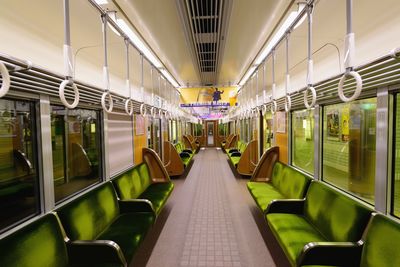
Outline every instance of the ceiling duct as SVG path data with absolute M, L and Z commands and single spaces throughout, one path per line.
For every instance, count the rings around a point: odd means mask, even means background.
M 200 77 L 201 85 L 206 86 L 217 84 L 220 67 L 220 63 L 222 58 L 224 47 L 224 42 L 231 10 L 232 1 L 226 0 L 177 0 L 178 8 L 183 24 L 187 41 L 191 50 L 192 58 Z

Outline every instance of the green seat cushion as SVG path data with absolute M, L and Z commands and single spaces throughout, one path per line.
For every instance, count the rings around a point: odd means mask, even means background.
M 266 215 L 267 222 L 278 241 L 292 265 L 295 265 L 297 257 L 299 256 L 304 246 L 310 242 L 314 242 L 327 241 L 327 239 L 320 234 L 303 216 L 295 214 L 289 214 L 274 213 Z
M 138 167 L 141 183 L 142 191 L 143 193 L 152 182 L 150 174 L 149 169 L 146 163 L 142 163 L 137 166 L 137 169 Z
M 175 185 L 171 182 L 167 182 L 165 183 L 155 183 L 149 186 L 146 191 L 142 194 L 141 194 L 139 198 L 146 199 L 147 199 L 152 202 L 153 207 L 156 212 L 156 214 L 159 214 L 162 208 L 165 204 Z
M 14 233 L 0 240 L 0 266 L 5 267 L 12 267 L 16 266 L 21 267 L 40 267 L 45 266 L 52 267 L 61 267 L 68 266 L 68 258 L 67 251 L 60 225 L 55 215 L 51 213 L 44 216 Z
M 351 198 L 321 182 L 313 181 L 310 186 L 307 192 L 304 208 L 304 214 L 308 221 L 312 224 L 330 241 L 334 241 L 338 242 L 343 241 L 347 241 L 354 242 L 360 240 L 363 232 L 369 220 L 372 210 L 359 202 Z
M 188 166 L 192 158 L 193 157 L 188 157 L 186 158 L 181 158 L 183 163 L 185 167 Z
M 280 193 L 277 189 L 273 187 L 271 183 L 259 182 L 248 182 L 247 185 L 249 191 L 255 201 L 260 209 L 264 212 L 265 212 L 270 202 L 275 199 L 283 199 L 286 197 Z
M 360 266 L 366 267 L 379 266 L 400 266 L 400 257 L 399 253 L 400 243 L 400 223 L 397 222 L 381 214 L 374 214 L 370 223 L 367 229 L 367 232 L 362 253 L 361 262 Z
M 67 235 L 72 240 L 95 240 L 119 215 L 119 206 L 116 194 L 112 185 L 111 182 L 106 182 L 100 186 L 62 207 L 57 211 Z
M 120 215 L 106 230 L 97 237 L 98 240 L 111 240 L 115 242 L 120 246 L 123 253 L 128 263 L 139 245 L 144 238 L 149 229 L 155 221 L 155 217 L 153 213 L 144 212 L 138 213 L 128 213 Z
M 239 156 L 232 156 L 234 157 L 230 157 L 230 159 L 233 165 L 236 166 L 237 166 L 238 162 L 239 164 L 240 158 Z

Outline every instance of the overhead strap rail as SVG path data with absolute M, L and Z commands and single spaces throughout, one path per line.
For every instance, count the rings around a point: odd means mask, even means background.
M 59 95 L 60 99 L 64 106 L 70 109 L 74 109 L 79 103 L 80 97 L 78 88 L 74 81 L 73 68 L 74 70 L 73 64 L 72 49 L 71 45 L 70 28 L 69 5 L 69 0 L 63 0 L 64 8 L 64 43 L 63 48 L 64 62 L 64 66 L 65 80 L 60 83 L 59 90 Z M 65 96 L 65 88 L 68 84 L 71 86 L 74 92 L 74 100 L 72 104 L 68 103 Z M 1 96 L 1 90 L 0 92 L 0 98 Z
M 1 81 L 0 94 L 0 98 L 4 96 L 8 93 L 10 86 L 11 82 L 9 73 L 7 68 L 4 63 L 0 61 L 0 69 Z
M 309 3 L 306 8 L 307 8 L 308 28 L 308 53 L 307 74 L 307 82 L 306 80 L 307 85 L 306 89 L 304 92 L 304 104 L 307 109 L 310 109 L 315 106 L 317 98 L 316 91 L 314 87 L 313 86 L 313 70 L 312 49 L 312 12 L 313 6 Z M 310 91 L 312 95 L 312 99 L 310 104 L 308 101 L 308 91 Z
M 362 89 L 363 82 L 361 77 L 358 72 L 354 71 L 355 51 L 355 37 L 354 33 L 352 29 L 352 18 L 353 0 L 346 0 L 346 4 L 347 32 L 345 39 L 345 54 L 344 63 L 346 71 L 339 81 L 338 90 L 338 94 L 340 98 L 343 102 L 348 102 L 352 101 L 356 99 L 360 96 Z M 349 97 L 346 97 L 343 90 L 344 83 L 347 77 L 352 77 L 356 80 L 356 85 L 355 90 L 353 95 Z
M 129 96 L 125 101 L 125 109 L 126 113 L 130 116 L 132 116 L 134 112 L 131 89 L 130 80 L 130 73 L 129 54 L 129 43 L 128 39 L 125 38 L 124 40 L 125 44 L 126 60 L 126 83 L 128 91 L 128 96 Z
M 110 81 L 108 65 L 107 40 L 107 31 L 108 15 L 109 14 L 105 13 L 101 15 L 102 23 L 103 40 L 104 56 L 103 76 L 105 87 L 104 92 L 102 95 L 101 100 L 101 104 L 104 111 L 108 113 L 111 113 L 113 109 L 113 101 L 112 96 L 110 92 Z M 108 99 L 109 106 L 107 109 L 106 103 L 107 97 Z

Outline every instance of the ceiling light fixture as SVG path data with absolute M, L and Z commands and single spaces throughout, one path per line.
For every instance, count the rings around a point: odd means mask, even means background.
M 108 1 L 106 0 L 95 0 L 95 2 L 99 5 L 104 5 L 108 4 Z
M 299 3 L 297 11 L 292 11 L 270 40 L 267 44 L 261 51 L 254 61 L 254 64 L 248 70 L 246 74 L 242 79 L 239 84 L 241 87 L 245 84 L 253 72 L 254 72 L 258 65 L 262 63 L 265 59 L 271 52 L 272 50 L 278 43 L 289 29 L 296 19 L 303 11 L 307 5 L 304 3 Z M 293 28 L 297 28 L 305 19 L 306 15 L 303 16 L 296 24 Z

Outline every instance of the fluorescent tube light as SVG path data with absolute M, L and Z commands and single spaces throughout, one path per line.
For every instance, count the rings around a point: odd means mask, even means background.
M 166 69 L 160 69 L 161 72 L 164 76 L 175 88 L 179 86 L 179 85 L 171 75 Z
M 117 19 L 117 24 L 125 33 L 130 39 L 133 43 L 156 68 L 162 68 L 163 66 L 160 61 L 159 61 L 145 44 L 133 30 L 126 23 L 123 19 Z
M 95 0 L 95 2 L 99 5 L 103 5 L 108 4 L 108 1 L 106 0 Z
M 250 76 L 254 71 L 257 67 L 258 66 L 254 66 L 254 65 L 250 67 L 247 72 L 243 79 L 240 81 L 239 85 L 242 86 L 244 85 Z

